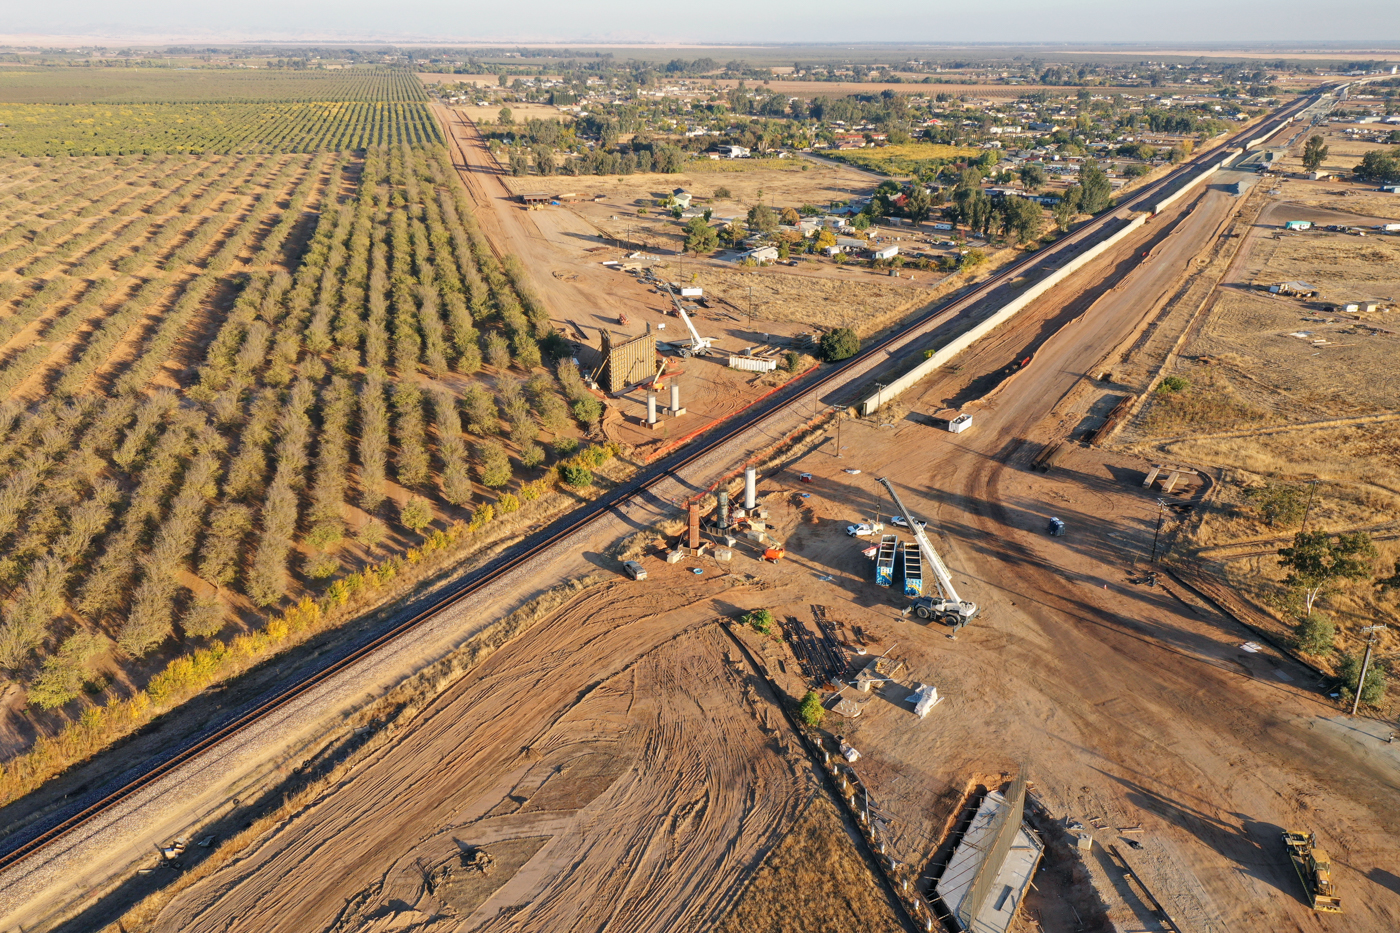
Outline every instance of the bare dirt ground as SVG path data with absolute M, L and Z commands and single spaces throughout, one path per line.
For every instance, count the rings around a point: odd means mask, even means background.
M 355 772 L 341 786 L 262 839 L 250 852 L 179 896 L 151 926 L 159 930 L 638 929 L 693 929 L 711 920 L 725 893 L 752 871 L 810 793 L 811 774 L 775 715 L 767 689 L 714 624 L 715 600 L 749 602 L 754 589 L 740 577 L 694 577 L 687 568 L 662 566 L 646 588 L 620 584 L 583 598 L 505 649 L 421 714 L 414 728 Z M 509 840 L 533 840 L 534 853 L 503 854 L 484 873 L 468 864 L 478 849 L 494 855 Z M 658 595 L 664 593 L 669 611 L 657 613 Z
M 772 388 L 772 381 L 727 368 L 727 353 L 807 346 L 796 337 L 820 327 L 850 325 L 867 334 L 886 327 L 946 293 L 933 273 L 898 278 L 823 264 L 741 271 L 729 262 L 681 260 L 674 224 L 636 213 L 639 199 L 647 203 L 691 182 L 686 175 L 642 175 L 610 177 L 513 178 L 504 174 L 471 123 L 461 120 L 460 110 L 437 106 L 439 117 L 449 130 L 459 171 L 478 207 L 477 217 L 492 244 L 521 256 L 560 329 L 575 342 L 584 366 L 596 365 L 602 327 L 620 335 L 637 336 L 649 327 L 662 341 L 686 338 L 682 323 L 672 313 L 669 298 L 604 262 L 624 258 L 631 250 L 616 247 L 616 237 L 643 247 L 658 275 L 711 288 L 716 299 L 694 321 L 703 336 L 714 338 L 720 354 L 705 360 L 677 360 L 671 368 L 681 370 L 682 402 L 688 412 L 656 433 L 644 428 L 645 392 L 637 389 L 613 401 L 622 419 L 609 428 L 609 435 L 646 452 L 736 411 Z M 742 199 L 763 197 L 783 207 L 870 190 L 868 182 L 841 168 L 814 167 L 809 171 L 772 171 L 716 176 L 732 187 L 736 214 L 746 211 Z M 544 181 L 587 199 L 607 191 L 604 202 L 584 201 L 530 212 L 513 199 L 513 194 L 538 189 Z M 756 314 L 749 316 L 749 286 L 754 286 Z M 993 268 L 1007 257 L 998 254 L 985 268 Z M 620 313 L 628 317 L 627 325 L 618 324 Z M 639 229 L 628 229 L 627 216 Z

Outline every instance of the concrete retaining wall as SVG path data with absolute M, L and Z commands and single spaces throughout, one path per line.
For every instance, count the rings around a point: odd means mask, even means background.
M 1241 154 L 1245 150 L 1238 148 L 1234 148 L 1226 151 L 1225 155 L 1218 161 L 1206 167 L 1194 178 L 1184 184 L 1176 191 L 1154 204 L 1152 208 L 1153 215 L 1159 214 L 1170 205 L 1211 178 L 1218 171 L 1237 155 Z
M 978 340 L 1012 318 L 1032 302 L 1067 277 L 1102 254 L 1146 222 L 1146 215 L 1139 215 L 1115 233 L 1033 285 L 1019 296 L 975 326 L 935 352 L 931 357 L 860 403 L 859 410 L 864 416 L 874 413 L 880 405 L 893 399 L 951 360 Z

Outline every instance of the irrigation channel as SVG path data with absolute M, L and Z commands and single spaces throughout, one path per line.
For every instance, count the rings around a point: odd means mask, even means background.
M 1198 173 L 1212 171 L 1225 154 L 1259 144 L 1291 120 L 1292 115 L 1334 88 L 1324 86 L 1315 97 L 1295 101 L 1265 121 L 1238 134 L 1228 142 L 1193 159 L 1108 212 L 1089 221 L 1051 246 L 1023 257 L 942 307 L 931 309 L 848 360 L 815 369 L 739 415 L 696 439 L 691 446 L 661 459 L 609 493 L 537 531 L 443 591 L 433 592 L 407 604 L 394 622 L 345 646 L 321 667 L 271 697 L 230 713 L 232 718 L 179 746 L 171 747 L 136 776 L 121 775 L 0 842 L 0 871 L 5 870 L 80 827 L 108 808 L 221 743 L 447 609 L 467 599 L 498 576 L 527 561 L 675 473 L 770 420 L 788 406 L 802 400 L 821 402 L 838 390 L 868 385 L 894 351 L 984 300 L 996 290 L 1055 255 L 1072 254 L 1113 234 L 1123 225 L 1123 209 L 1142 209 L 1196 181 Z

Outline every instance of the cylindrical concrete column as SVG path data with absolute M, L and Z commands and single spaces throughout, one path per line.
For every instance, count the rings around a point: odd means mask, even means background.
M 673 413 L 680 410 L 680 391 L 678 383 L 673 381 L 670 386 L 670 407 Z
M 729 525 L 729 495 L 727 490 L 720 489 L 717 493 L 717 498 L 718 502 L 717 509 L 718 524 L 721 529 L 726 529 Z
M 756 468 L 752 466 L 746 467 L 744 476 L 745 488 L 744 506 L 746 510 L 753 510 L 756 506 Z
M 647 424 L 652 425 L 657 422 L 657 412 L 656 397 L 654 393 L 649 392 L 647 396 Z

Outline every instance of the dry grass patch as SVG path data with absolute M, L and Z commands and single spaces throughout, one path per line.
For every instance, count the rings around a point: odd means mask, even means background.
M 822 794 L 813 797 L 804 815 L 767 859 L 740 898 L 717 928 L 718 933 L 848 933 L 852 930 L 896 930 L 901 924 L 845 829 L 834 805 Z

